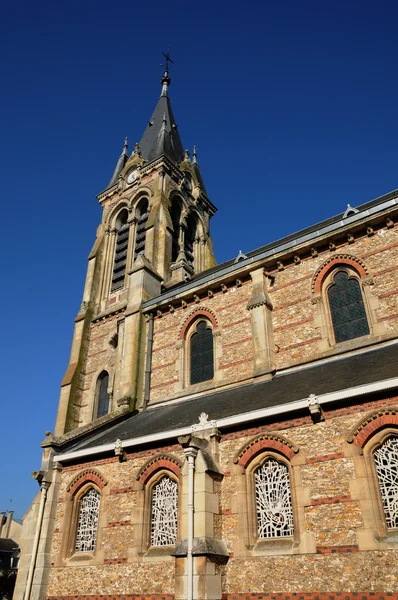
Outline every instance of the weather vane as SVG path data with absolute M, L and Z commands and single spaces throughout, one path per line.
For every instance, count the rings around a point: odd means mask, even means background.
M 162 51 L 162 55 L 165 57 L 166 61 L 165 69 L 168 73 L 169 67 L 169 62 L 173 64 L 174 64 L 174 61 L 171 59 L 170 54 L 170 49 L 168 49 L 167 53 L 163 53 Z M 163 64 L 160 65 L 163 66 Z

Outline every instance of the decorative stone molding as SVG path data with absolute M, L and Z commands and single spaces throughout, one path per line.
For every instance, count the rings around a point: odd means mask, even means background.
M 68 486 L 67 491 L 69 494 L 73 495 L 86 483 L 91 482 L 97 485 L 99 489 L 103 489 L 107 484 L 106 480 L 101 472 L 93 468 L 88 468 L 77 475 Z
M 132 399 L 130 396 L 124 396 L 122 397 L 117 399 L 117 407 L 120 408 L 129 407 Z
M 369 276 L 370 274 L 368 269 L 362 260 L 352 255 L 345 253 L 339 253 L 331 256 L 318 267 L 312 279 L 311 285 L 312 293 L 317 294 L 321 292 L 322 283 L 328 273 L 334 266 L 345 265 L 352 267 L 359 273 L 361 279 Z
M 194 319 L 201 315 L 207 317 L 211 322 L 214 328 L 218 328 L 218 320 L 216 315 L 214 311 L 206 307 L 202 306 L 198 306 L 190 312 L 184 320 L 181 326 L 179 334 L 179 339 L 184 339 L 187 330 L 191 324 Z
M 233 460 L 233 462 L 246 468 L 253 458 L 254 458 L 261 453 L 268 450 L 274 450 L 281 453 L 283 455 L 290 461 L 299 450 L 298 447 L 287 439 L 280 435 L 263 433 L 257 436 L 240 448 Z
M 170 454 L 163 453 L 150 458 L 141 468 L 137 474 L 136 479 L 145 485 L 154 473 L 162 469 L 166 469 L 173 472 L 177 477 L 181 477 L 181 472 L 183 465 L 182 461 Z
M 369 440 L 376 432 L 385 427 L 392 426 L 398 428 L 398 407 L 393 408 L 379 409 L 374 410 L 359 421 L 350 431 L 347 437 L 347 442 L 352 443 L 362 448 L 364 447 Z

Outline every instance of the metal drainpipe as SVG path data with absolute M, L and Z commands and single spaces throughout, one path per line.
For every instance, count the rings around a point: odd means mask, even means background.
M 188 460 L 188 528 L 187 551 L 187 600 L 193 600 L 193 554 L 192 556 L 194 533 L 194 485 L 195 463 L 195 459 L 198 453 L 197 448 L 189 447 L 183 450 Z
M 150 383 L 151 377 L 152 355 L 153 341 L 154 319 L 154 314 L 149 312 L 148 332 L 147 349 L 146 364 L 145 368 L 144 391 L 144 395 L 143 410 L 145 413 L 150 397 Z
M 33 546 L 31 559 L 29 567 L 28 575 L 24 600 L 29 600 L 30 597 L 37 557 L 41 531 L 47 495 L 47 492 L 50 486 L 50 482 L 41 482 L 41 494 L 38 517 L 35 534 Z

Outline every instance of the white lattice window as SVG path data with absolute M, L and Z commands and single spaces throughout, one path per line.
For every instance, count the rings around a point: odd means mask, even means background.
M 398 528 L 398 437 L 391 437 L 384 442 L 374 453 L 374 457 L 376 469 L 386 522 L 388 529 Z
M 152 488 L 152 507 L 151 530 L 151 546 L 166 546 L 175 544 L 177 537 L 178 490 L 178 484 L 169 477 L 165 476 Z
M 255 472 L 255 487 L 257 519 L 257 533 L 259 538 L 277 538 L 293 536 L 293 516 L 291 498 L 290 481 L 288 467 L 284 464 L 274 459 L 268 459 Z
M 79 512 L 76 539 L 75 550 L 77 552 L 91 552 L 94 550 L 96 541 L 99 517 L 100 499 L 100 495 L 95 489 L 91 488 L 80 500 Z

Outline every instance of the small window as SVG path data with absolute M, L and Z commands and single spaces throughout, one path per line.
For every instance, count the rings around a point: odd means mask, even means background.
M 383 506 L 387 529 L 398 529 L 398 437 L 389 437 L 374 453 L 374 458 L 379 487 Z
M 80 500 L 79 507 L 77 530 L 75 548 L 75 552 L 93 552 L 95 548 L 98 526 L 100 502 L 100 493 L 93 488 L 90 488 Z
M 148 202 L 145 198 L 141 203 L 138 208 L 137 213 L 137 218 L 135 242 L 134 259 L 135 261 L 139 254 L 143 254 L 145 252 L 146 230 L 146 226 L 149 214 L 148 207 Z
M 97 382 L 96 397 L 96 419 L 109 413 L 109 402 L 110 398 L 108 390 L 109 382 L 109 376 L 107 372 L 103 371 L 98 378 Z
M 178 497 L 178 484 L 168 476 L 164 476 L 159 482 L 155 484 L 152 490 L 151 521 L 151 546 L 166 546 L 175 545 L 177 538 Z
M 114 264 L 112 277 L 111 292 L 124 287 L 127 258 L 128 243 L 129 237 L 129 223 L 127 223 L 127 211 L 123 210 L 119 216 L 116 227 L 117 231 Z
M 350 277 L 346 271 L 337 271 L 333 278 L 333 282 L 328 291 L 328 297 L 333 327 L 335 339 L 336 343 L 347 341 L 359 337 L 364 336 L 369 334 L 369 327 L 362 295 L 359 283 L 355 277 Z
M 283 538 L 293 536 L 293 516 L 289 473 L 288 466 L 274 459 L 270 458 L 263 463 L 254 473 L 255 483 L 256 509 L 257 515 L 257 530 L 258 538 Z
M 212 330 L 206 321 L 202 320 L 198 322 L 195 330 L 190 339 L 190 383 L 194 384 L 213 379 L 214 375 L 214 361 L 213 338 Z

